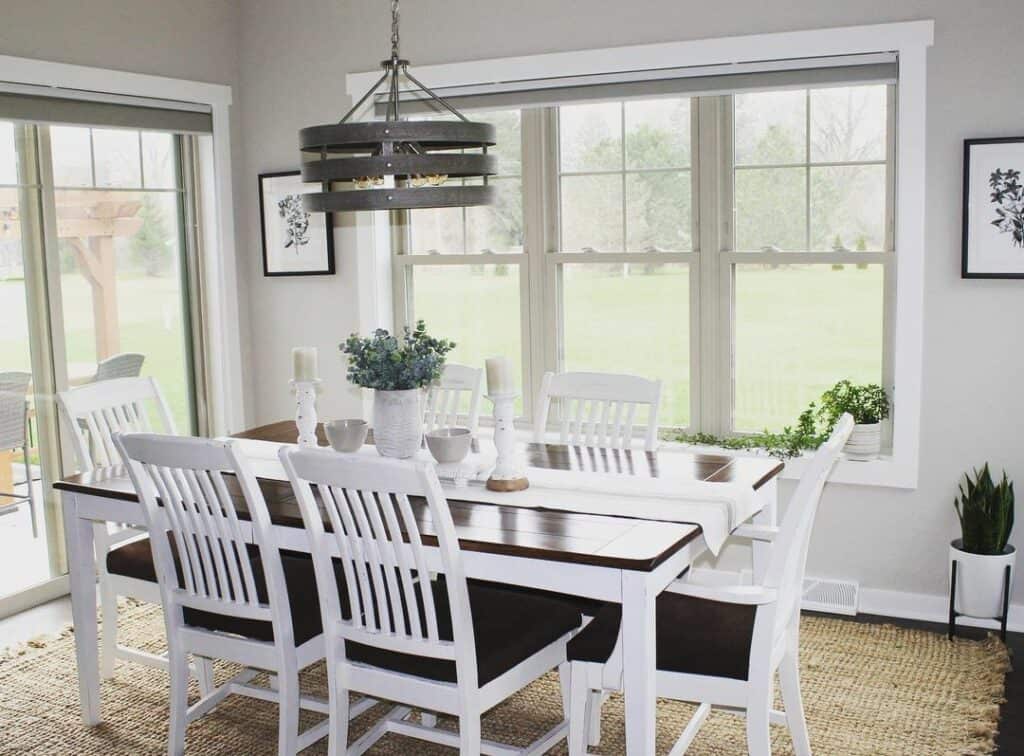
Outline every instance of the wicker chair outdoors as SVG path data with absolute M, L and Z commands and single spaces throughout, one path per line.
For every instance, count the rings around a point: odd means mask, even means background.
M 94 379 L 95 382 L 128 377 L 138 377 L 141 373 L 141 369 L 145 359 L 145 354 L 127 352 L 114 355 L 98 363 L 96 375 Z
M 23 453 L 27 494 L 23 496 L 14 491 L 6 492 L 0 491 L 0 497 L 16 500 L 6 506 L 11 508 L 27 501 L 29 504 L 34 538 L 38 536 L 35 495 L 30 467 L 28 432 L 28 392 L 32 376 L 26 372 L 0 372 L 0 450 L 4 451 L 20 449 Z

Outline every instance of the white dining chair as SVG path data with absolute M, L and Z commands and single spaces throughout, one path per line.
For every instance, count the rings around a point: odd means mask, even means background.
M 473 436 L 477 436 L 482 396 L 483 369 L 457 364 L 446 364 L 438 381 L 428 387 L 424 405 L 424 430 L 429 432 L 436 429 L 462 425 L 470 429 Z
M 80 471 L 88 472 L 121 464 L 121 459 L 113 443 L 113 433 L 159 431 L 174 435 L 176 431 L 167 403 L 154 378 L 113 378 L 58 393 L 58 402 L 71 438 Z M 116 658 L 166 669 L 166 657 L 118 643 L 117 596 L 124 596 L 150 603 L 160 603 L 161 599 L 149 538 L 141 529 L 98 521 L 93 528 L 103 627 L 101 663 L 101 675 L 107 679 L 114 677 Z M 204 690 L 209 690 L 210 683 L 208 665 L 199 664 L 197 675 Z M 150 420 L 151 413 L 157 420 L 156 425 Z
M 187 724 L 210 712 L 229 695 L 236 694 L 279 703 L 278 756 L 292 756 L 328 735 L 328 724 L 325 720 L 299 732 L 300 708 L 327 714 L 327 702 L 300 695 L 299 671 L 324 659 L 324 640 L 312 562 L 308 556 L 280 550 L 263 495 L 252 472 L 232 442 L 146 433 L 114 434 L 113 441 L 125 463 L 147 517 L 166 625 L 170 673 L 169 756 L 184 754 Z M 244 669 L 188 705 L 189 655 L 209 660 L 220 659 L 242 665 Z M 260 669 L 276 676 L 273 689 L 250 683 Z M 252 529 L 251 540 L 235 508 L 243 503 Z
M 848 413 L 839 420 L 828 440 L 816 451 L 802 475 L 778 531 L 764 579 L 760 584 L 735 586 L 702 586 L 676 581 L 656 601 L 656 691 L 658 697 L 695 703 L 699 706 L 670 752 L 674 756 L 684 754 L 714 706 L 745 714 L 748 754 L 765 756 L 771 753 L 769 723 L 788 724 L 796 756 L 810 756 L 811 752 L 799 685 L 799 630 L 802 586 L 810 537 L 822 490 L 854 425 Z M 587 754 L 586 743 L 591 727 L 587 717 L 595 699 L 591 690 L 620 690 L 622 677 L 621 606 L 609 604 L 567 647 L 571 662 L 569 755 Z M 785 712 L 772 710 L 774 677 L 778 675 Z
M 24 497 L 13 491 L 0 491 L 0 497 L 12 499 L 5 505 L 13 508 L 26 501 L 29 503 L 29 513 L 32 526 L 33 538 L 38 537 L 38 525 L 36 507 L 36 497 L 31 469 L 29 446 L 29 412 L 28 393 L 32 378 L 31 373 L 18 371 L 0 372 L 0 450 L 5 451 L 20 449 L 23 456 L 26 492 Z
M 577 609 L 556 601 L 468 584 L 452 516 L 433 467 L 423 463 L 284 447 L 279 455 L 291 481 L 310 540 L 324 621 L 331 709 L 330 754 L 358 756 L 388 731 L 456 748 L 462 756 L 485 754 L 542 754 L 566 735 L 564 720 L 523 750 L 482 739 L 480 715 L 554 668 L 565 672 L 565 646 L 582 621 Z M 397 706 L 346 750 L 350 691 L 396 702 Z M 459 727 L 456 733 L 407 720 L 412 707 L 458 716 Z M 413 496 L 425 500 L 425 510 L 412 508 Z M 437 554 L 428 554 L 424 541 L 437 544 Z M 440 573 L 436 581 L 429 578 L 432 570 Z M 421 533 L 424 524 L 432 533 Z
M 547 438 L 549 417 L 553 403 L 558 403 L 558 443 L 577 446 L 622 449 L 629 449 L 633 443 L 638 410 L 646 410 L 643 439 L 645 451 L 654 451 L 657 447 L 658 419 L 662 385 L 660 380 L 651 380 L 632 375 L 590 372 L 575 372 L 557 373 L 548 372 L 543 377 L 534 420 L 534 442 L 543 443 Z

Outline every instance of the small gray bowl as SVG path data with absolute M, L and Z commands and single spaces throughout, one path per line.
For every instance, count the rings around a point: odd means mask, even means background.
M 461 462 L 469 453 L 472 441 L 472 435 L 470 429 L 463 427 L 451 427 L 432 430 L 426 434 L 426 443 L 431 454 L 439 463 L 446 464 Z
M 361 448 L 366 439 L 368 431 L 368 425 L 366 421 L 361 419 L 342 419 L 330 421 L 325 424 L 325 432 L 332 447 L 335 451 L 349 453 L 354 452 Z

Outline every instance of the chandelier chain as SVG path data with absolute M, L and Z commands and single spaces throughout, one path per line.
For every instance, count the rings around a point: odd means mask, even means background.
M 391 5 L 391 13 L 392 17 L 391 30 L 391 46 L 392 59 L 399 59 L 399 0 L 392 0 Z

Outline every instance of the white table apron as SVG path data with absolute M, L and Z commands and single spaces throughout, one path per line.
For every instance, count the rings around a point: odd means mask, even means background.
M 705 547 L 703 539 L 694 539 L 650 572 L 467 550 L 463 552 L 466 573 L 469 577 L 549 590 L 622 604 L 623 664 L 623 690 L 625 699 L 627 755 L 648 756 L 655 752 L 656 717 L 655 662 L 655 602 L 658 595 L 689 566 Z M 101 695 L 98 659 L 96 593 L 92 521 L 102 520 L 141 525 L 144 517 L 139 503 L 104 496 L 63 491 L 63 498 L 80 698 L 83 720 L 88 726 L 101 723 Z M 283 548 L 310 551 L 304 529 L 276 525 Z M 775 487 L 772 481 L 760 490 L 759 502 L 773 502 Z M 439 558 L 432 548 L 430 560 Z M 774 519 L 774 505 L 770 510 Z

